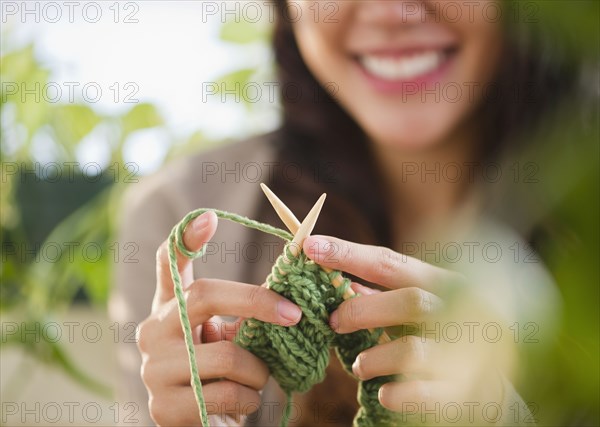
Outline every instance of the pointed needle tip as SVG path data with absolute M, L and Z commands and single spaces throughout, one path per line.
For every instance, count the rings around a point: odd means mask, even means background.
M 315 226 L 319 216 L 321 210 L 325 200 L 325 194 L 323 194 L 318 200 L 307 215 L 301 225 L 298 231 L 294 237 L 293 242 L 300 246 L 301 246 L 303 242 L 310 234 L 313 230 Z
M 261 183 L 261 187 L 270 203 L 279 217 L 289 230 L 293 234 L 297 233 L 300 226 L 300 222 L 298 220 L 287 206 L 269 189 L 266 185 Z

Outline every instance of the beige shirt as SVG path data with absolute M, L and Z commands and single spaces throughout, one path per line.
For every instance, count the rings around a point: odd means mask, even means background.
M 114 287 L 110 303 L 110 315 L 128 333 L 130 322 L 138 324 L 149 315 L 156 284 L 155 254 L 158 247 L 167 237 L 170 231 L 189 211 L 204 207 L 233 212 L 253 218 L 262 197 L 258 183 L 269 181 L 269 173 L 276 164 L 275 151 L 265 138 L 258 137 L 241 143 L 234 143 L 215 150 L 183 158 L 169 164 L 157 173 L 128 188 L 123 197 L 119 228 L 119 245 L 133 244 L 137 253 L 115 264 Z M 257 242 L 254 232 L 237 224 L 220 220 L 213 244 L 208 251 L 211 255 L 194 261 L 195 277 L 210 277 L 259 284 L 263 282 L 280 250 L 280 239 L 271 236 Z M 118 397 L 121 402 L 135 402 L 139 407 L 139 425 L 152 425 L 147 406 L 147 393 L 140 376 L 141 358 L 135 343 L 120 342 L 118 356 L 121 373 L 119 377 Z M 262 394 L 263 402 L 268 402 L 268 409 L 262 412 L 262 418 L 255 420 L 254 425 L 278 425 L 285 396 L 272 378 Z M 526 407 L 509 382 L 504 380 L 504 409 L 517 403 L 524 412 Z M 328 377 L 328 381 L 338 384 L 345 379 Z M 341 389 L 333 384 L 332 390 Z M 518 424 L 508 420 L 506 424 Z M 327 425 L 341 425 L 333 422 Z M 217 425 L 224 423 L 212 422 Z

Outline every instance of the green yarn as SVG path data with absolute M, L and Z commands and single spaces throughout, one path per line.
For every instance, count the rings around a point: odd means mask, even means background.
M 234 340 L 237 344 L 253 353 L 267 364 L 271 374 L 285 392 L 288 397 L 281 426 L 286 426 L 289 420 L 292 392 L 305 392 L 324 380 L 331 347 L 335 348 L 337 355 L 346 371 L 352 375 L 351 366 L 359 353 L 375 345 L 383 332 L 381 328 L 373 331 L 362 330 L 349 334 L 336 334 L 328 324 L 329 316 L 343 301 L 343 295 L 350 285 L 350 280 L 344 278 L 343 285 L 337 288 L 331 285 L 333 279 L 342 273 L 338 271 L 327 273 L 302 252 L 297 256 L 292 256 L 290 249 L 291 233 L 235 214 L 217 210 L 212 210 L 217 216 L 279 237 L 287 241 L 284 252 L 276 261 L 267 280 L 269 288 L 297 304 L 302 309 L 303 315 L 298 325 L 286 327 L 260 321 L 256 319 L 246 319 Z M 176 249 L 190 259 L 202 256 L 204 248 L 197 252 L 190 252 L 183 244 L 183 233 L 187 224 L 195 218 L 212 209 L 199 209 L 189 213 L 172 230 L 169 237 L 169 253 L 170 267 L 188 354 L 192 377 L 191 381 L 203 426 L 210 426 L 197 367 L 191 327 L 187 313 L 186 304 L 176 261 Z M 400 415 L 382 407 L 378 400 L 378 391 L 381 385 L 394 380 L 391 376 L 359 382 L 358 400 L 361 406 L 353 423 L 358 427 L 385 426 L 399 425 Z

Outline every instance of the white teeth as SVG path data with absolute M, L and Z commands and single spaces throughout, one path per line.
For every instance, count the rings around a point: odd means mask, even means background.
M 439 66 L 443 59 L 443 52 L 433 50 L 406 57 L 401 57 L 397 58 L 386 56 L 365 55 L 360 57 L 360 61 L 367 71 L 377 77 L 388 80 L 400 80 L 412 78 L 428 73 L 434 70 Z

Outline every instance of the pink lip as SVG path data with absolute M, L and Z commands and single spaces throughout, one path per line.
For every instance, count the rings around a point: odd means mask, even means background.
M 413 93 L 417 93 L 423 89 L 432 90 L 435 88 L 435 84 L 441 81 L 448 72 L 456 56 L 456 51 L 445 57 L 442 63 L 435 69 L 430 72 L 411 79 L 393 80 L 384 79 L 374 75 L 365 69 L 358 59 L 354 59 L 354 63 L 360 73 L 375 90 L 386 94 Z M 423 49 L 410 49 L 412 50 L 394 51 L 384 51 L 370 52 L 370 54 L 378 54 L 396 57 L 405 56 L 409 56 L 423 51 Z

